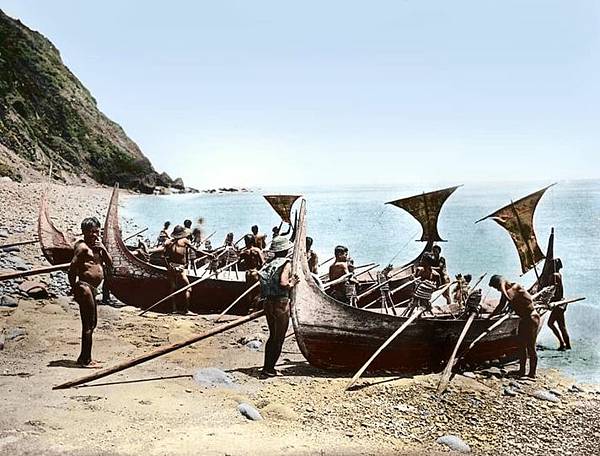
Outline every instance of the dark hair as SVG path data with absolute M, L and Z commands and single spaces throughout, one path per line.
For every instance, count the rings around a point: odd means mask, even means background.
M 307 236 L 306 239 L 306 245 L 307 249 L 310 249 L 311 245 L 312 247 L 313 241 L 312 237 Z
M 439 245 L 434 245 L 432 248 L 432 252 L 436 250 L 439 250 L 440 253 L 442 249 L 441 248 Z
M 562 262 L 560 258 L 556 258 L 553 260 L 553 264 L 554 272 L 558 272 L 563 267 Z
M 280 229 L 278 226 L 274 226 L 272 229 L 273 235 L 275 236 L 279 235 Z
M 254 235 L 250 234 L 246 234 L 244 237 L 244 239 L 246 246 L 250 247 L 251 246 L 255 246 L 255 239 Z
M 500 286 L 501 281 L 504 280 L 503 276 L 499 275 L 492 275 L 489 282 L 489 286 L 496 288 Z
M 253 225 L 251 228 L 252 232 L 255 232 L 255 230 L 258 234 L 258 227 L 257 225 Z
M 341 254 L 346 253 L 348 252 L 348 248 L 344 246 L 340 245 L 339 245 L 335 247 L 334 252 L 334 253 L 336 257 Z
M 170 226 L 171 222 L 169 221 L 165 221 L 164 226 L 163 228 L 166 229 Z
M 94 228 L 100 228 L 100 223 L 96 217 L 89 217 L 84 219 L 81 223 L 81 231 L 84 232 L 88 231 Z
M 198 235 L 196 234 L 201 234 L 201 229 L 197 227 L 193 229 L 192 234 L 194 236 Z
M 192 224 L 192 221 L 188 219 L 187 218 L 184 222 L 184 227 L 189 228 L 191 228 Z
M 427 266 L 433 266 L 435 263 L 435 259 L 431 253 L 426 253 L 422 256 L 421 261 L 421 263 Z
M 470 282 L 472 279 L 472 275 L 470 274 L 466 274 L 465 276 L 464 274 L 464 279 L 466 282 Z

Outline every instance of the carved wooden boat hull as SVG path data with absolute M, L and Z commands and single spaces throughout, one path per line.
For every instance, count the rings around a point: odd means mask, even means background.
M 300 281 L 292 292 L 291 316 L 297 342 L 301 351 L 311 365 L 321 368 L 351 371 L 358 369 L 407 318 L 379 313 L 350 306 L 337 301 L 323 292 L 312 279 L 308 269 L 305 251 L 306 226 L 305 221 L 305 200 L 301 206 L 292 267 L 294 272 L 300 277 Z M 405 373 L 437 372 L 443 369 L 465 324 L 466 319 L 433 317 L 418 319 L 387 347 L 371 365 L 370 370 L 386 370 Z M 519 320 L 516 315 L 507 320 L 474 348 L 462 362 L 475 365 L 494 360 L 505 362 L 517 359 L 518 342 L 516 336 Z M 478 318 L 474 321 L 463 343 L 463 347 L 468 345 L 498 318 Z
M 75 238 L 68 233 L 64 233 L 58 230 L 52 222 L 49 216 L 47 198 L 45 190 L 42 195 L 42 199 L 40 205 L 38 217 L 38 237 L 42 252 L 44 256 L 50 264 L 55 265 L 68 263 L 73 259 Z
M 122 240 L 118 217 L 118 187 L 115 187 L 109 207 L 105 225 L 103 241 L 113 261 L 113 267 L 107 279 L 108 287 L 112 294 L 125 304 L 145 309 L 169 294 L 170 290 L 166 269 L 145 262 L 135 257 L 127 248 Z M 222 311 L 247 289 L 243 271 L 236 278 L 236 273 L 222 273 L 220 279 L 208 279 L 191 288 L 190 308 L 192 312 L 205 314 L 218 313 Z M 232 314 L 243 315 L 247 314 L 250 301 L 244 297 L 231 311 Z M 158 312 L 172 312 L 172 303 L 168 301 L 152 309 Z M 188 275 L 190 282 L 197 281 L 198 277 Z

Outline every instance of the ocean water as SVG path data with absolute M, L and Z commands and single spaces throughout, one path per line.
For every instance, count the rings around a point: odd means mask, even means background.
M 316 240 L 313 247 L 322 261 L 332 256 L 335 244 L 347 245 L 357 265 L 372 262 L 399 265 L 412 260 L 422 249 L 420 225 L 408 213 L 384 202 L 450 186 L 455 183 L 425 184 L 410 183 L 393 186 L 263 188 L 247 193 L 171 195 L 167 196 L 138 196 L 125 199 L 122 203 L 121 216 L 149 229 L 149 239 L 154 240 L 164 221 L 169 220 L 173 226 L 187 218 L 192 220 L 203 219 L 202 228 L 205 234 L 216 233 L 211 239 L 213 246 L 220 245 L 231 230 L 237 240 L 255 224 L 270 237 L 272 227 L 279 224 L 280 219 L 261 195 L 266 194 L 302 194 L 307 201 L 308 234 Z M 586 296 L 586 300 L 569 306 L 566 319 L 573 347 L 568 353 L 555 351 L 558 343 L 546 325 L 538 338 L 540 366 L 558 368 L 584 382 L 600 382 L 600 290 L 598 284 L 600 273 L 600 180 L 560 181 L 541 198 L 535 215 L 534 225 L 540 247 L 545 252 L 551 227 L 555 227 L 555 256 L 562 258 L 566 297 Z M 536 280 L 533 270 L 521 277 L 518 257 L 508 233 L 491 220 L 473 223 L 501 207 L 549 184 L 542 181 L 522 183 L 467 184 L 461 187 L 446 201 L 439 218 L 438 231 L 447 242 L 441 244 L 450 275 L 470 273 L 475 279 L 484 273 L 504 275 L 528 286 Z M 483 294 L 488 293 L 487 279 L 483 279 Z M 498 292 L 490 290 L 490 297 Z

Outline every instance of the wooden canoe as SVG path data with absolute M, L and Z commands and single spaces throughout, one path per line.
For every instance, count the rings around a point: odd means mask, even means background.
M 113 261 L 113 267 L 107 278 L 108 287 L 112 294 L 125 304 L 144 309 L 170 294 L 169 286 L 166 269 L 144 262 L 133 255 L 125 245 L 122 239 L 118 216 L 118 186 L 115 186 L 110 202 L 104 230 L 103 241 Z M 190 308 L 192 312 L 205 314 L 218 313 L 222 311 L 247 289 L 244 272 L 223 272 L 218 279 L 208 279 L 193 287 L 190 300 Z M 247 314 L 250 300 L 245 298 L 232 309 L 231 314 L 243 315 Z M 153 310 L 160 312 L 171 312 L 172 304 L 168 301 Z M 190 282 L 196 281 L 199 277 L 188 275 Z
M 38 237 L 42 252 L 44 256 L 50 264 L 55 265 L 67 263 L 72 260 L 74 252 L 74 244 L 76 240 L 69 232 L 65 233 L 58 230 L 52 222 L 49 215 L 47 197 L 46 191 L 44 190 L 39 210 L 38 219 Z
M 293 271 L 301 278 L 291 295 L 291 316 L 297 342 L 301 351 L 310 364 L 320 368 L 353 371 L 360 367 L 407 318 L 379 313 L 349 306 L 330 297 L 319 288 L 309 273 L 305 250 L 306 224 L 306 202 L 302 201 L 292 264 Z M 385 370 L 404 373 L 437 372 L 442 370 L 467 320 L 442 317 L 423 317 L 415 322 L 385 349 L 370 367 L 370 371 Z M 519 319 L 515 314 L 509 318 L 496 330 L 480 343 L 465 358 L 462 363 L 477 365 L 494 359 L 504 363 L 517 359 L 518 345 L 516 335 Z M 489 318 L 476 318 L 463 343 L 468 344 L 478 335 L 496 321 L 498 317 Z

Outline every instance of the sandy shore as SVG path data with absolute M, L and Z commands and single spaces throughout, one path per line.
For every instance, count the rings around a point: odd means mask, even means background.
M 255 321 L 205 341 L 77 389 L 53 391 L 52 386 L 85 375 L 91 371 L 72 367 L 79 350 L 81 328 L 78 309 L 70 297 L 60 293 L 47 299 L 32 299 L 16 292 L 19 283 L 0 283 L 0 295 L 14 298 L 17 307 L 0 307 L 0 328 L 5 347 L 0 352 L 0 454 L 159 454 L 251 455 L 256 454 L 312 455 L 381 454 L 447 454 L 449 449 L 435 441 L 446 434 L 461 437 L 475 454 L 535 455 L 540 454 L 600 454 L 596 444 L 600 434 L 600 395 L 596 386 L 580 385 L 554 371 L 543 370 L 536 382 L 517 381 L 508 377 L 504 369 L 492 368 L 468 376 L 456 376 L 442 398 L 435 395 L 438 375 L 410 377 L 367 377 L 351 393 L 343 390 L 348 378 L 310 367 L 302 357 L 292 337 L 287 340 L 279 367 L 286 376 L 267 380 L 257 378 L 263 355 L 262 346 L 256 351 L 239 342 L 244 338 L 267 339 L 266 321 Z M 139 315 L 133 307 L 99 306 L 99 324 L 94 337 L 93 357 L 108 366 L 173 342 L 180 341 L 215 325 L 211 316 Z M 41 184 L 0 183 L 0 244 L 34 237 Z M 76 230 L 81 218 L 90 215 L 104 216 L 111 189 L 52 186 L 49 198 L 50 210 L 58 228 Z M 46 265 L 36 243 L 9 253 L 0 251 L 0 262 L 5 266 L 22 262 L 26 267 Z M 199 384 L 192 376 L 200 369 L 208 369 L 204 374 L 223 371 L 229 376 L 222 382 L 213 380 L 211 385 Z M 257 408 L 264 420 L 253 421 L 242 416 L 238 407 L 242 402 Z M 538 399 L 540 392 L 552 392 L 557 402 Z M 39 276 L 47 282 L 60 279 L 55 276 Z

